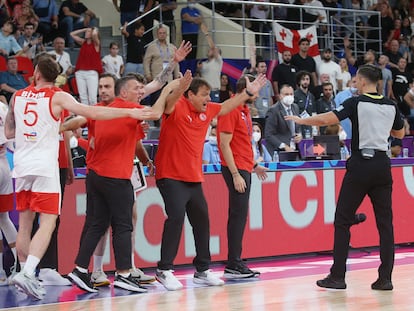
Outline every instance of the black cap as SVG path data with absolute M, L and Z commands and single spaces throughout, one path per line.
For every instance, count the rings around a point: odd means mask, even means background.
M 322 51 L 324 52 L 328 52 L 332 53 L 332 49 L 328 47 L 329 48 L 326 48 Z

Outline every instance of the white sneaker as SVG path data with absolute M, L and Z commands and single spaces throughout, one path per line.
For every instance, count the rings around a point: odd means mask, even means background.
M 164 285 L 164 286 L 167 290 L 172 291 L 179 290 L 183 288 L 183 284 L 174 276 L 173 271 L 174 270 L 161 270 L 157 269 L 156 276 L 157 281 Z
M 39 272 L 39 280 L 41 281 L 43 285 L 48 286 L 71 286 L 72 284 L 69 280 L 60 275 L 55 269 L 47 268 L 41 268 Z
M 38 300 L 43 299 L 44 295 L 45 297 L 46 292 L 44 288 L 40 282 L 38 281 L 34 275 L 27 275 L 25 272 L 21 271 L 14 276 L 11 281 L 11 284 L 17 286 L 19 290 L 21 290 L 29 296 L 33 298 Z
M 2 270 L 4 269 L 0 270 L 0 286 L 7 286 L 8 284 L 8 279 L 6 274 L 4 270 Z M 1 257 L 0 260 L 2 260 Z
M 130 271 L 132 277 L 139 279 L 139 282 L 143 284 L 146 284 L 154 282 L 156 280 L 154 276 L 146 275 L 141 269 L 137 268 L 131 268 Z
M 95 287 L 108 286 L 110 285 L 110 282 L 106 274 L 102 271 L 99 270 L 94 272 L 91 275 L 91 281 Z
M 224 285 L 224 281 L 218 277 L 214 275 L 212 271 L 210 270 L 204 270 L 206 271 L 199 272 L 195 272 L 193 282 L 197 284 L 200 284 L 212 286 L 220 286 Z

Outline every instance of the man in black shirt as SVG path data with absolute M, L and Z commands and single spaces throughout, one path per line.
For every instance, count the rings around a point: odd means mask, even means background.
M 308 53 L 310 46 L 310 40 L 307 38 L 301 38 L 298 43 L 299 47 L 299 52 L 296 54 L 294 54 L 291 60 L 291 64 L 296 67 L 297 71 L 308 71 L 311 75 L 311 85 L 316 87 L 318 81 L 316 73 L 316 63 L 313 57 L 309 56 Z
M 275 98 L 276 96 L 276 101 L 279 100 L 279 89 L 281 86 L 286 84 L 292 86 L 293 89 L 296 89 L 296 71 L 297 73 L 296 67 L 291 64 L 291 60 L 292 56 L 291 51 L 287 50 L 282 53 L 283 62 L 277 65 L 274 69 L 272 73 L 272 78 L 274 93 Z
M 145 29 L 144 25 L 139 22 L 134 23 L 133 35 L 128 32 L 127 22 L 126 21 L 122 30 L 122 34 L 126 37 L 127 43 L 127 51 L 126 64 L 124 72 L 126 74 L 132 72 L 144 75 L 143 59 L 145 52 L 145 43 L 143 39 L 143 34 L 144 36 Z
M 337 123 L 346 118 L 350 118 L 352 122 L 352 129 L 351 156 L 347 161 L 345 174 L 338 199 L 334 223 L 335 230 L 333 256 L 334 262 L 327 277 L 316 282 L 319 287 L 341 289 L 346 289 L 345 276 L 350 238 L 350 228 L 355 222 L 355 214 L 366 195 L 370 197 L 373 207 L 380 240 L 380 256 L 381 264 L 378 270 L 379 277 L 370 287 L 375 290 L 393 290 L 391 278 L 394 262 L 394 238 L 392 218 L 392 180 L 390 160 L 387 154 L 389 134 L 401 140 L 404 136 L 404 123 L 397 106 L 394 102 L 377 93 L 377 84 L 381 77 L 381 69 L 370 65 L 365 65 L 360 67 L 356 75 L 358 92 L 362 95 L 348 99 L 335 110 L 304 119 L 294 116 L 287 116 L 286 119 L 293 120 L 299 124 L 324 126 Z

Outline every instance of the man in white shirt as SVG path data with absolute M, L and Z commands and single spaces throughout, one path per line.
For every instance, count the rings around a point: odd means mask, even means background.
M 48 52 L 49 54 L 57 56 L 56 57 L 56 61 L 59 63 L 62 68 L 62 74 L 64 74 L 67 76 L 71 75 L 73 72 L 73 66 L 71 62 L 70 55 L 66 52 L 64 51 L 65 45 L 65 39 L 61 37 L 58 37 L 54 39 L 53 44 L 54 50 Z
M 341 69 L 339 65 L 340 64 L 338 64 L 332 60 L 332 50 L 329 48 L 325 48 L 322 54 L 322 58 L 321 62 L 317 63 L 317 73 L 319 77 L 323 74 L 329 74 L 330 80 L 330 82 L 333 84 L 334 90 L 335 95 L 337 91 L 342 91 L 342 80 L 340 79 L 341 75 Z

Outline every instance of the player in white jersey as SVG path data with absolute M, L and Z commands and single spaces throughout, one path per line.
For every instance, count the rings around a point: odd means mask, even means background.
M 16 250 L 15 246 L 17 233 L 16 229 L 9 217 L 8 212 L 13 209 L 13 187 L 9 164 L 6 157 L 6 150 L 8 145 L 11 144 L 4 136 L 4 124 L 8 106 L 0 101 L 0 286 L 7 285 L 7 276 L 3 267 L 3 234 L 6 239 L 16 261 Z
M 47 249 L 51 236 L 56 224 L 56 219 L 60 209 L 60 192 L 58 170 L 58 136 L 61 114 L 63 109 L 88 118 L 105 120 L 117 118 L 129 117 L 141 120 L 156 119 L 161 116 L 150 108 L 136 109 L 125 109 L 84 105 L 78 102 L 69 94 L 56 89 L 53 84 L 60 71 L 55 60 L 49 56 L 44 56 L 39 59 L 34 71 L 34 85 L 17 92 L 12 96 L 5 124 L 5 134 L 8 139 L 15 138 L 16 143 L 13 174 L 16 178 L 16 194 L 17 210 L 19 210 L 19 228 L 16 245 L 18 255 L 22 270 L 14 276 L 11 282 L 22 289 L 26 294 L 36 299 L 42 299 L 45 294 L 45 290 L 35 277 L 35 269 Z M 31 234 L 34 216 L 36 212 L 40 212 L 40 221 L 39 228 L 31 240 Z

